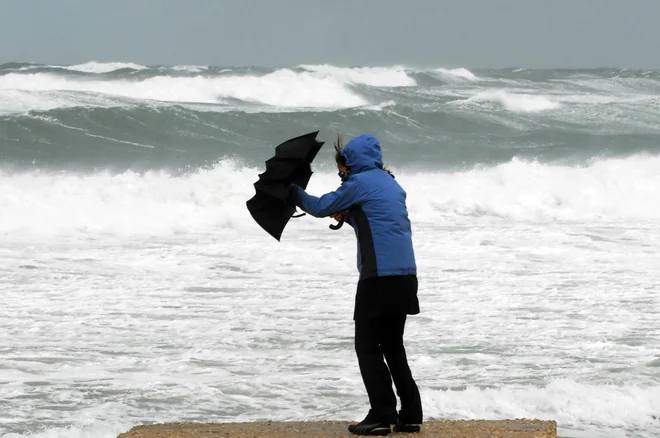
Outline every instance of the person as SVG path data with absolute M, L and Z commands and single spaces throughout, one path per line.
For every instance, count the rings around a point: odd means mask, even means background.
M 353 226 L 357 239 L 357 267 L 359 272 L 353 317 L 355 326 L 355 349 L 361 374 L 368 396 L 371 408 L 361 423 L 349 425 L 349 432 L 358 435 L 388 435 L 394 423 L 394 432 L 420 432 L 423 418 L 422 405 L 418 388 L 410 370 L 403 342 L 403 336 L 407 315 L 414 315 L 420 312 L 417 294 L 418 282 L 411 227 L 406 204 L 406 193 L 389 170 L 383 166 L 381 146 L 375 136 L 363 134 L 352 139 L 343 147 L 340 135 L 335 145 L 337 170 L 342 182 L 338 189 L 319 197 L 312 196 L 299 186 L 291 185 L 290 199 L 303 211 L 315 217 L 332 217 Z M 401 410 L 396 412 L 397 401 L 392 388 L 392 380 L 401 402 Z

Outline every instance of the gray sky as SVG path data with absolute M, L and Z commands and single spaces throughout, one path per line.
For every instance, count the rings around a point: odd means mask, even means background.
M 46 63 L 79 63 L 89 61 L 121 61 L 145 64 L 188 64 L 290 66 L 305 63 L 330 63 L 338 65 L 381 65 L 398 64 L 452 67 L 602 67 L 660 68 L 660 0 L 270 0 L 0 0 L 0 62 L 23 61 Z

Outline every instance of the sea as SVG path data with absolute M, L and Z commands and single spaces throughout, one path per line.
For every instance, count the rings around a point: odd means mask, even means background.
M 253 184 L 280 142 L 315 130 L 325 143 L 314 161 L 308 192 L 319 197 L 340 185 L 333 159 L 333 141 L 369 132 L 380 140 L 385 162 L 406 191 L 418 268 L 421 314 L 408 317 L 404 339 L 412 371 L 420 388 L 426 420 L 537 418 L 556 421 L 560 437 L 658 437 L 660 428 L 660 71 L 633 69 L 479 69 L 456 67 L 299 65 L 278 67 L 194 65 L 160 66 L 92 61 L 75 66 L 13 62 L 0 65 L 0 438 L 112 438 L 138 424 L 187 421 L 204 422 L 362 420 L 369 407 L 354 351 L 352 314 L 357 280 L 355 237 L 350 227 L 330 231 L 331 218 L 291 218 L 279 243 L 256 224 L 244 204 L 255 194 Z

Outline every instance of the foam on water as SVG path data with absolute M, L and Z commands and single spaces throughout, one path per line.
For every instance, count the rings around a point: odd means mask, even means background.
M 46 111 L 61 108 L 73 108 L 78 107 L 99 108 L 104 108 L 122 106 L 126 106 L 137 103 L 133 100 L 116 95 L 101 94 L 94 92 L 81 92 L 61 89 L 43 90 L 6 89 L 0 91 L 0 116 L 33 111 Z
M 243 75 L 212 77 L 195 76 L 189 77 L 156 76 L 142 80 L 94 80 L 64 76 L 48 73 L 17 74 L 11 73 L 0 77 L 0 96 L 10 96 L 0 98 L 0 112 L 22 111 L 31 106 L 35 109 L 50 109 L 56 107 L 62 99 L 58 93 L 80 92 L 97 94 L 97 99 L 99 106 L 108 95 L 111 99 L 120 96 L 133 102 L 137 99 L 171 102 L 210 103 L 219 104 L 228 99 L 232 99 L 284 108 L 345 108 L 363 105 L 368 102 L 354 91 L 350 90 L 343 81 L 332 78 L 323 78 L 307 72 L 298 73 L 287 69 L 282 69 L 261 76 Z M 32 99 L 26 104 L 25 99 Z M 83 100 L 80 105 L 86 105 Z M 43 104 L 36 101 L 43 100 Z
M 0 234 L 32 234 L 43 235 L 105 233 L 120 235 L 165 235 L 189 232 L 208 232 L 219 227 L 242 228 L 252 224 L 243 204 L 254 192 L 252 184 L 261 169 L 241 168 L 229 161 L 223 161 L 211 170 L 202 170 L 187 176 L 175 177 L 163 171 L 140 174 L 129 172 L 117 175 L 105 172 L 87 175 L 63 174 L 43 172 L 0 173 Z M 637 156 L 623 159 L 599 160 L 586 167 L 548 165 L 518 160 L 493 167 L 453 173 L 404 173 L 398 176 L 409 192 L 409 208 L 419 222 L 432 223 L 446 218 L 485 217 L 505 218 L 517 221 L 542 220 L 613 221 L 626 220 L 639 221 L 660 219 L 660 205 L 652 201 L 660 198 L 660 157 Z M 335 174 L 318 172 L 308 187 L 313 193 L 333 189 L 337 182 Z
M 518 112 L 536 112 L 556 109 L 561 107 L 560 103 L 553 100 L 548 96 L 532 94 L 523 94 L 510 92 L 506 90 L 489 90 L 478 93 L 467 99 L 467 102 L 471 102 L 493 104 L 500 106 L 506 110 Z
M 440 418 L 444 417 L 462 419 L 490 419 L 531 418 L 552 419 L 558 422 L 559 436 L 574 436 L 576 429 L 581 432 L 580 436 L 600 436 L 604 427 L 610 431 L 607 436 L 631 436 L 625 433 L 625 428 L 633 425 L 643 437 L 645 432 L 649 436 L 652 430 L 660 430 L 660 420 L 655 420 L 656 413 L 660 406 L 660 387 L 640 387 L 633 385 L 618 386 L 586 384 L 567 379 L 552 381 L 543 387 L 493 388 L 482 389 L 473 387 L 465 389 L 428 391 L 425 395 L 426 410 L 429 415 Z
M 437 97 L 429 102 L 421 101 L 425 109 L 442 112 L 458 108 L 494 112 L 502 109 L 515 113 L 549 113 L 556 115 L 561 108 L 576 123 L 592 124 L 599 120 L 616 123 L 622 120 L 634 125 L 636 114 L 647 114 L 649 120 L 643 123 L 644 128 L 652 128 L 660 110 L 659 102 L 660 84 L 656 77 L 612 77 L 608 74 L 597 75 L 564 73 L 558 78 L 544 78 L 542 71 L 528 73 L 539 77 L 531 79 L 506 71 L 473 72 L 464 68 L 417 69 L 403 66 L 373 67 L 344 67 L 329 65 L 302 65 L 289 69 L 224 69 L 219 71 L 208 66 L 189 65 L 148 67 L 132 63 L 108 63 L 91 62 L 74 66 L 24 65 L 18 69 L 4 69 L 0 75 L 0 114 L 20 113 L 31 110 L 47 110 L 77 106 L 103 107 L 177 104 L 203 104 L 215 111 L 231 110 L 269 112 L 308 110 L 323 111 L 359 107 L 377 109 L 385 102 L 393 101 L 400 107 L 416 107 L 416 97 Z M 461 99 L 446 105 L 448 96 Z M 421 82 L 430 76 L 442 81 Z M 87 75 L 73 74 L 74 70 L 91 74 Z M 103 74 L 117 71 L 115 75 Z
M 655 77 L 609 78 L 619 72 L 587 72 L 567 80 L 564 72 L 430 70 L 312 66 L 290 69 L 231 69 L 220 72 L 196 66 L 153 68 L 104 74 L 136 65 L 81 65 L 88 75 L 35 64 L 20 72 L 10 66 L 0 73 L 0 111 L 17 112 L 75 106 L 148 106 L 148 110 L 58 111 L 0 118 L 6 157 L 26 158 L 14 151 L 33 151 L 38 160 L 69 163 L 59 152 L 102 154 L 108 166 L 135 153 L 150 161 L 159 153 L 197 153 L 177 143 L 252 145 L 237 156 L 247 159 L 265 140 L 312 123 L 350 131 L 372 129 L 388 132 L 387 144 L 402 148 L 418 140 L 432 149 L 421 172 L 392 152 L 387 161 L 407 192 L 420 278 L 421 314 L 410 318 L 405 332 L 411 365 L 421 389 L 427 419 L 533 417 L 558 420 L 561 437 L 654 437 L 659 436 L 660 386 L 660 271 L 660 157 L 653 154 L 657 131 L 658 105 Z M 163 171 L 110 173 L 0 167 L 0 437 L 109 438 L 142 422 L 338 419 L 360 420 L 368 403 L 354 357 L 351 316 L 356 277 L 355 238 L 351 229 L 328 231 L 329 219 L 291 219 L 279 243 L 254 223 L 244 205 L 262 168 L 221 160 L 213 167 L 176 175 Z M 553 163 L 507 158 L 498 165 L 482 165 L 510 136 L 517 150 L 559 147 Z M 319 162 L 308 189 L 317 196 L 338 186 L 336 172 Z M 482 144 L 457 171 L 446 158 L 459 148 Z M 224 106 L 235 108 L 259 107 L 276 115 L 208 114 Z M 591 148 L 593 160 L 579 166 L 563 152 Z M 195 109 L 162 111 L 161 106 L 195 102 Z M 312 108 L 312 113 L 278 114 L 297 105 Z M 174 140 L 160 129 L 166 125 L 185 134 Z M 599 155 L 621 145 L 622 159 Z M 390 123 L 393 114 L 411 122 L 409 126 Z
M 463 68 L 445 69 L 447 68 L 439 68 L 434 71 L 442 74 L 445 77 L 471 80 L 472 81 L 480 79 L 476 75 L 467 69 Z
M 383 67 L 357 67 L 351 68 L 339 67 L 323 64 L 325 65 L 301 65 L 300 68 L 314 72 L 320 77 L 338 79 L 348 83 L 368 85 L 378 87 L 394 87 L 413 86 L 417 85 L 416 81 L 408 75 L 405 68 L 401 66 Z
M 351 311 L 355 277 L 355 242 L 351 230 L 329 231 L 325 220 L 303 219 L 290 223 L 281 244 L 250 223 L 247 215 L 233 225 L 202 232 L 199 226 L 175 235 L 93 233 L 53 239 L 29 234 L 6 234 L 0 253 L 3 305 L 0 309 L 0 343 L 3 347 L 3 369 L 0 378 L 7 407 L 0 412 L 1 428 L 26 436 L 44 427 L 43 437 L 75 436 L 103 437 L 142 422 L 334 419 L 359 420 L 367 403 L 352 349 Z M 656 224 L 630 224 L 626 227 L 589 223 L 518 223 L 482 217 L 457 224 L 450 220 L 425 223 L 411 213 L 415 226 L 415 242 L 420 275 L 421 314 L 410 318 L 406 333 L 411 366 L 419 382 L 427 419 L 532 417 L 558 420 L 562 437 L 579 430 L 589 436 L 613 437 L 628 434 L 652 438 L 660 429 L 653 417 L 660 407 L 658 364 L 659 315 L 657 294 L 660 232 Z M 218 216 L 235 214 L 229 207 L 216 210 Z
M 2 191 L 0 205 L 5 214 L 0 218 L 0 233 L 29 233 L 57 235 L 61 232 L 67 234 L 76 230 L 84 234 L 106 233 L 122 235 L 167 234 L 196 230 L 207 231 L 217 227 L 240 226 L 240 222 L 234 222 L 237 212 L 245 210 L 244 203 L 257 172 L 251 169 L 237 169 L 224 162 L 212 171 L 202 171 L 189 177 L 178 178 L 172 177 L 166 172 L 152 172 L 142 175 L 130 172 L 118 175 L 104 173 L 81 176 L 66 174 L 37 173 L 3 174 L 0 178 Z
M 431 178 L 423 174 L 406 177 L 412 194 L 429 194 L 415 201 L 411 206 L 424 219 L 434 220 L 434 214 L 468 216 L 493 216 L 516 220 L 545 220 L 550 219 L 587 221 L 592 220 L 660 220 L 660 206 L 649 202 L 660 195 L 660 157 L 643 155 L 619 159 L 595 160 L 588 166 L 558 166 L 518 160 L 492 167 L 475 169 L 470 171 L 435 175 Z
M 102 421 L 97 422 L 91 421 L 87 425 L 62 427 L 44 427 L 37 431 L 22 433 L 7 433 L 0 435 L 0 438 L 93 438 L 115 438 L 122 433 L 128 431 L 132 425 L 129 423 L 120 423 L 122 422 L 109 423 Z
M 180 71 L 192 73 L 199 73 L 208 70 L 209 66 L 189 65 L 179 65 L 181 66 L 176 66 L 168 67 L 172 70 L 176 71 Z
M 660 390 L 653 387 L 640 388 L 633 385 L 622 386 L 585 384 L 565 379 L 552 381 L 543 387 L 491 388 L 439 389 L 435 390 L 422 388 L 421 392 L 426 418 L 445 419 L 476 419 L 499 420 L 515 418 L 537 418 L 557 421 L 560 436 L 582 437 L 599 436 L 604 428 L 608 429 L 607 437 L 628 437 L 632 428 L 638 437 L 651 437 L 654 431 L 660 431 L 660 420 L 654 420 L 660 406 Z M 140 415 L 124 406 L 107 403 L 90 410 L 76 413 L 82 418 L 73 421 L 78 426 L 44 428 L 40 431 L 21 433 L 5 433 L 1 438 L 113 438 L 137 424 L 156 422 L 195 421 L 209 421 L 209 417 L 199 414 L 177 414 L 174 410 L 156 413 L 151 416 Z M 268 415 L 269 420 L 296 421 L 331 419 L 360 420 L 360 416 L 346 408 L 341 409 L 331 418 L 324 414 L 306 413 L 302 416 L 290 415 Z M 263 415 L 255 413 L 240 416 L 240 421 L 263 421 Z M 199 403 L 206 403 L 203 382 L 199 382 L 202 396 L 198 397 Z M 124 415 L 124 421 L 116 421 Z
M 68 70 L 90 73 L 106 73 L 122 69 L 143 70 L 149 68 L 148 67 L 134 63 L 116 62 L 103 62 L 92 61 L 81 64 L 66 66 L 57 66 L 59 67 Z
M 367 402 L 353 353 L 351 311 L 355 274 L 355 245 L 351 230 L 329 231 L 325 220 L 309 220 L 291 223 L 280 244 L 257 228 L 248 227 L 166 236 L 120 236 L 97 233 L 76 238 L 17 235 L 5 236 L 0 258 L 3 304 L 0 308 L 0 341 L 3 346 L 3 370 L 0 376 L 6 408 L 0 412 L 0 430 L 30 437 L 109 437 L 142 422 L 358 419 L 366 412 Z M 448 221 L 416 226 L 415 239 L 420 275 L 422 314 L 410 318 L 406 331 L 408 356 L 421 389 L 427 419 L 531 417 L 558 420 L 561 436 L 622 436 L 655 437 L 660 427 L 652 416 L 660 409 L 658 387 L 658 309 L 657 294 L 660 233 L 657 227 L 620 229 L 581 224 L 530 225 L 481 220 L 454 227 Z

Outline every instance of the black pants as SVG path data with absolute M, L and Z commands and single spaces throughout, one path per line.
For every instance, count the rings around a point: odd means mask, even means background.
M 403 342 L 403 336 L 406 319 L 405 313 L 399 315 L 383 315 L 371 318 L 360 318 L 355 320 L 355 346 L 361 374 L 368 394 L 371 407 L 370 415 L 372 420 L 392 424 L 396 422 L 397 418 L 396 406 L 397 401 L 392 388 L 392 380 L 401 401 L 400 421 L 409 424 L 421 424 L 423 416 L 419 390 L 413 378 L 408 364 Z

